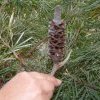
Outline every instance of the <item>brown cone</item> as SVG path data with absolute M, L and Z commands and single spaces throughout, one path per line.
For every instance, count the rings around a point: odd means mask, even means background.
M 62 23 L 57 25 L 53 20 L 50 25 L 49 32 L 49 55 L 53 62 L 54 63 L 56 64 L 62 61 L 63 60 L 64 50 L 65 41 L 64 26 L 64 22 L 60 22 Z

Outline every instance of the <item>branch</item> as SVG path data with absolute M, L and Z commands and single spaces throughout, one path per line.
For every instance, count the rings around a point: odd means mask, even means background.
M 54 76 L 57 70 L 64 66 L 68 61 L 72 52 L 72 50 L 70 50 L 70 53 L 69 51 L 67 58 L 66 56 L 65 60 L 57 64 L 54 64 L 53 68 L 51 72 L 51 75 Z

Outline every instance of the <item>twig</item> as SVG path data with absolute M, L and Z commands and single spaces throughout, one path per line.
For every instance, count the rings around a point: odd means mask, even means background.
M 21 64 L 22 65 L 26 66 L 26 64 L 23 58 L 19 57 L 17 53 L 16 52 L 12 50 L 12 53 L 15 57 Z M 7 44 L 3 38 L 2 39 L 0 35 L 0 38 L 2 42 L 7 48 L 11 49 L 11 48 L 8 43 Z
M 64 61 L 63 61 L 58 64 L 54 64 L 53 68 L 51 72 L 51 74 L 53 77 L 58 69 L 59 69 L 67 63 L 69 59 L 72 52 L 72 50 L 69 51 L 71 52 L 69 52 L 67 57 L 66 57 Z
M 23 58 L 18 56 L 18 54 L 14 51 L 12 51 L 13 54 L 18 61 L 19 59 L 19 63 L 20 62 L 22 66 L 26 66 L 27 65 Z

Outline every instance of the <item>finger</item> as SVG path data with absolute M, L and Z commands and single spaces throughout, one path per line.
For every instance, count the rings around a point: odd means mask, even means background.
M 44 94 L 46 94 L 50 93 L 51 94 L 54 90 L 55 87 L 53 83 L 47 80 L 39 79 L 38 81 L 40 86 L 42 90 L 43 92 L 44 90 Z
M 52 94 L 48 94 L 43 96 L 42 94 L 43 98 L 42 96 L 43 99 L 41 100 L 51 100 L 51 99 L 53 95 L 53 92 Z
M 50 95 L 46 94 L 43 94 L 36 99 L 39 100 L 51 100 L 53 94 L 52 92 L 52 95 L 48 94 Z
M 51 99 L 46 96 L 41 95 L 43 96 L 37 98 L 37 100 L 49 100 Z
M 53 96 L 53 92 L 49 93 L 46 95 L 50 100 L 51 100 L 52 96 Z
M 29 74 L 33 77 L 35 77 L 39 79 L 50 80 L 48 81 L 54 82 L 52 83 L 56 86 L 58 86 L 62 83 L 61 82 L 60 80 L 55 78 L 55 77 L 45 74 L 36 72 L 29 72 Z
M 36 78 L 41 79 L 48 80 L 53 82 L 55 86 L 59 86 L 61 83 L 62 82 L 58 79 L 57 79 L 54 77 L 46 74 L 34 72 L 30 72 L 31 77 L 32 76 L 35 76 Z

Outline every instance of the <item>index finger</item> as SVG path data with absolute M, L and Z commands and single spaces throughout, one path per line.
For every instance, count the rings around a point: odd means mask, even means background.
M 57 79 L 54 77 L 50 75 L 36 72 L 30 72 L 28 73 L 32 76 L 30 77 L 34 77 L 40 79 L 51 81 L 55 86 L 59 86 L 61 84 L 61 80 Z

